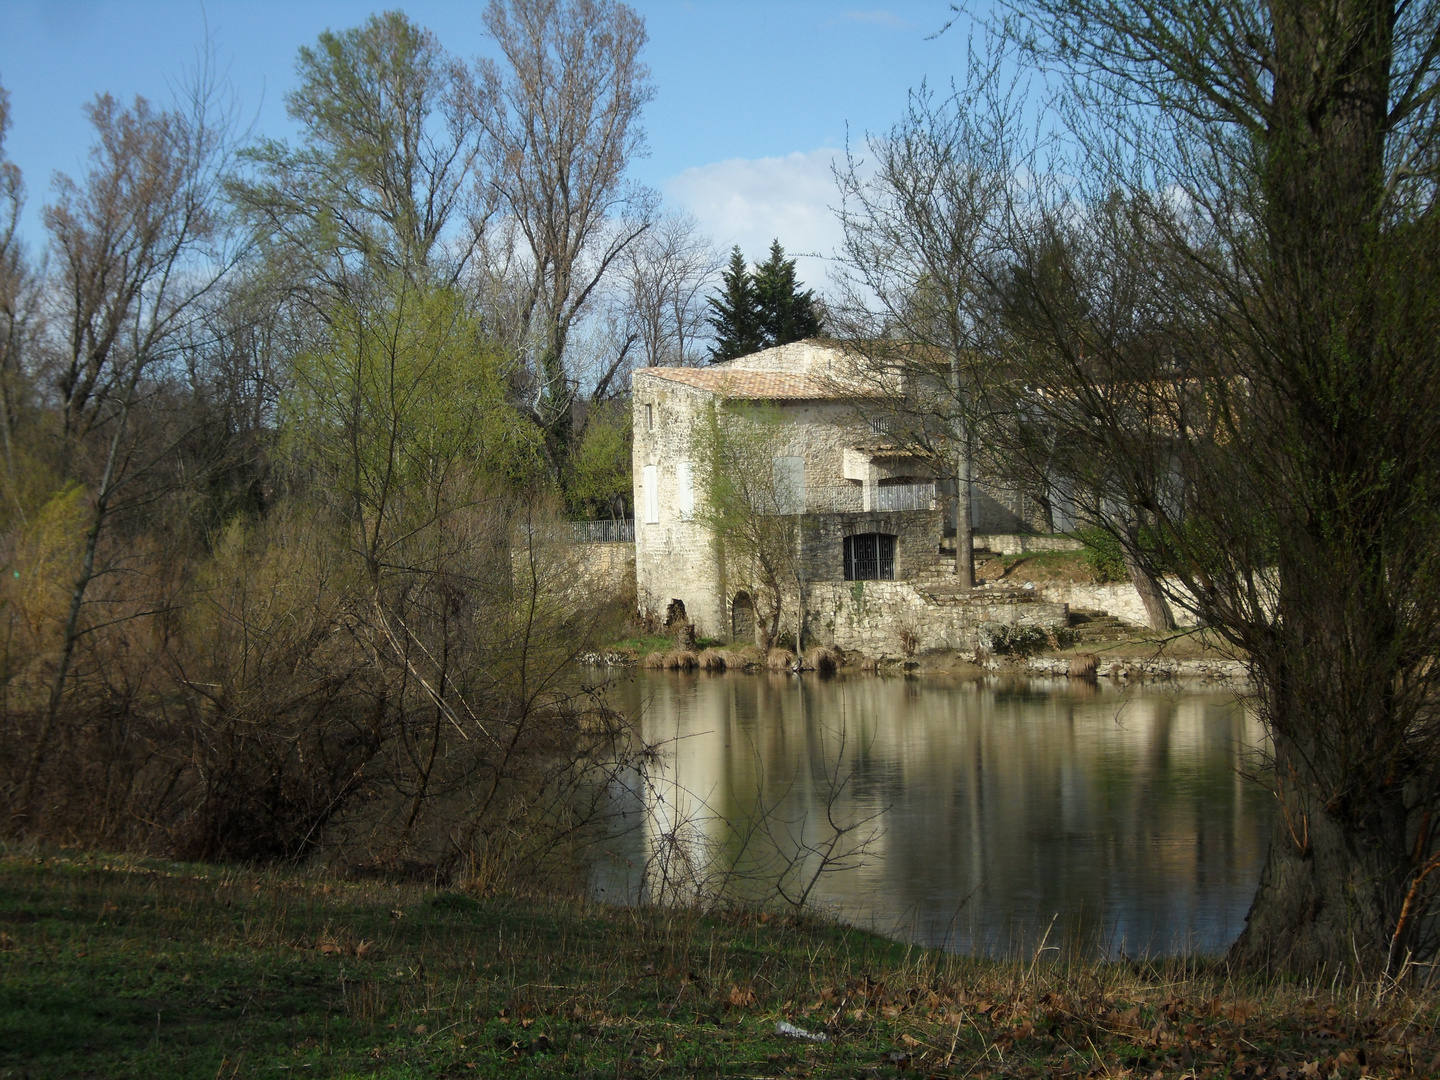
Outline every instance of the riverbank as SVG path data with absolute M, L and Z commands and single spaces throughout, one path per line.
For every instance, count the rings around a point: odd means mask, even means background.
M 940 651 L 905 657 L 872 657 L 825 648 L 807 650 L 802 658 L 783 648 L 763 652 L 755 647 L 728 647 L 717 641 L 683 642 L 669 635 L 634 636 L 578 658 L 592 666 L 642 666 L 654 669 L 759 672 L 797 669 L 830 672 L 938 675 L 976 679 L 999 675 L 1053 679 L 1079 675 L 1087 679 L 1107 679 L 1120 684 L 1147 682 L 1191 682 L 1243 688 L 1250 678 L 1246 662 L 1210 631 L 1191 629 L 1162 634 L 1133 628 L 1119 628 L 1105 638 L 1051 644 L 1042 638 L 997 652 L 980 654 Z
M 10 854 L 0 861 L 0 1077 L 233 1077 L 271 1075 L 410 1077 L 557 1075 L 622 1077 L 759 1076 L 1144 1077 L 1262 1076 L 1287 1078 L 1433 1075 L 1440 1064 L 1436 998 L 1395 990 L 1385 994 L 1228 979 L 1219 965 L 1176 961 L 1151 965 L 1053 962 L 1044 953 L 1012 963 L 982 962 L 916 949 L 805 916 L 609 908 L 577 900 L 483 897 L 419 887 L 121 857 Z

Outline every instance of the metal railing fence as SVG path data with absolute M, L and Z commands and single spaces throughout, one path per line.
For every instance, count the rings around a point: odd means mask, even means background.
M 618 520 L 609 519 L 596 521 L 571 521 L 572 540 L 577 543 L 615 543 L 635 541 L 635 521 L 631 519 Z
M 934 508 L 936 493 L 936 485 L 932 482 L 881 486 L 874 490 L 872 498 L 872 511 L 901 511 L 930 510 Z

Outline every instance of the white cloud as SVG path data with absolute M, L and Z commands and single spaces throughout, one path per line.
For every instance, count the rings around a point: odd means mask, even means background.
M 799 275 L 808 286 L 824 289 L 827 283 L 830 261 L 843 237 L 832 207 L 839 201 L 831 168 L 840 151 L 824 148 L 780 157 L 726 160 L 685 170 L 665 183 L 666 196 L 695 216 L 705 231 L 725 250 L 738 243 L 748 259 L 758 261 L 765 257 L 772 239 L 778 237 L 788 254 L 796 256 Z

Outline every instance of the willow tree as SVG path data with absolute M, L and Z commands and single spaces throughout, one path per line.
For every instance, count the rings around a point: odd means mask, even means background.
M 486 213 L 471 200 L 481 153 L 481 130 L 475 114 L 476 85 L 467 67 L 445 51 L 434 34 L 398 12 L 370 16 L 361 27 L 321 33 L 315 45 L 300 48 L 296 62 L 297 86 L 286 95 L 287 113 L 300 127 L 296 144 L 264 138 L 246 153 L 255 174 L 232 182 L 232 194 L 258 231 L 270 240 L 273 261 L 290 262 L 298 273 L 322 284 L 331 296 L 348 292 L 354 273 L 369 268 L 452 282 L 467 264 Z
M 1015 269 L 994 291 L 1005 311 L 1007 362 L 1014 374 L 1015 458 L 1039 466 L 1041 447 L 1057 446 L 1130 557 L 1171 581 L 1170 601 L 1189 608 L 1248 657 L 1273 755 L 1266 776 L 1277 800 L 1274 827 L 1259 889 L 1232 958 L 1248 966 L 1376 974 L 1436 948 L 1427 916 L 1440 884 L 1435 828 L 1440 627 L 1440 363 L 1434 330 L 1440 311 L 1440 230 L 1435 211 L 1440 3 L 1347 0 L 1335 4 L 1100 0 L 1040 0 L 1012 11 L 1032 55 L 1070 68 L 1076 154 L 1051 184 L 1036 183 L 1011 222 Z M 1117 517 L 1116 506 L 1136 507 L 1146 527 L 1132 532 Z

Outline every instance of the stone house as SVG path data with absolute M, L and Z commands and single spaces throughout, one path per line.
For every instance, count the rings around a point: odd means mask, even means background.
M 939 648 L 973 651 L 1000 625 L 1064 626 L 1068 612 L 1021 590 L 982 590 L 961 594 L 949 585 L 954 557 L 944 551 L 952 503 L 927 463 L 887 440 L 873 419 L 877 396 L 843 346 L 804 340 L 705 368 L 642 368 L 633 373 L 633 452 L 637 593 L 641 614 L 664 624 L 688 619 L 699 635 L 739 642 L 756 640 L 758 600 L 700 510 L 705 494 L 696 440 L 712 409 L 761 404 L 776 420 L 769 461 L 751 464 L 758 472 L 768 467 L 780 502 L 770 511 L 796 516 L 793 578 L 786 586 L 784 630 L 801 623 L 804 645 L 825 644 L 885 657 Z M 978 532 L 1026 532 L 1022 508 L 991 491 L 979 491 L 973 501 L 972 522 Z

